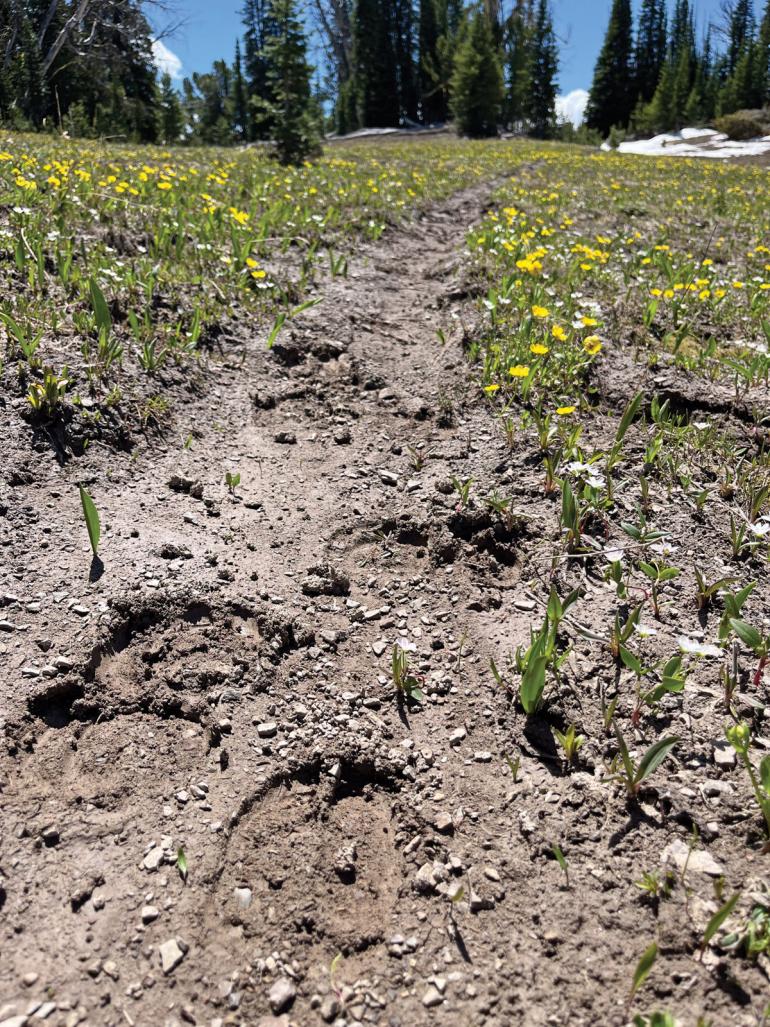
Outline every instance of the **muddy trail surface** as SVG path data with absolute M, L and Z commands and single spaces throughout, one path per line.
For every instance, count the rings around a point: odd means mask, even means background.
M 1 494 L 4 553 L 0 594 L 4 750 L 0 767 L 0 1022 L 105 1025 L 248 1024 L 612 1024 L 626 1022 L 632 968 L 655 930 L 656 911 L 627 900 L 641 869 L 637 853 L 685 843 L 692 824 L 651 805 L 630 809 L 587 769 L 564 774 L 548 729 L 528 728 L 489 673 L 489 659 L 525 640 L 535 607 L 526 555 L 541 535 L 541 513 L 520 490 L 520 507 L 506 524 L 481 505 L 461 508 L 452 480 L 482 482 L 487 493 L 523 474 L 474 385 L 461 346 L 473 316 L 458 271 L 466 229 L 481 216 L 492 185 L 467 190 L 358 253 L 347 276 L 326 283 L 322 302 L 283 333 L 269 353 L 256 326 L 242 326 L 241 345 L 211 367 L 209 389 L 188 399 L 194 438 L 186 449 L 174 438 L 132 455 L 91 448 L 84 459 L 58 463 L 51 448 L 15 421 Z M 708 1006 L 726 1024 L 751 996 L 692 960 L 688 929 L 665 911 L 670 975 L 661 987 L 694 1016 Z M 91 566 L 76 484 L 82 480 L 97 499 L 104 529 L 100 564 Z M 390 659 L 396 642 L 406 654 L 424 702 L 410 703 L 394 690 Z M 567 876 L 556 859 L 555 844 L 566 839 L 572 852 Z M 226 472 L 241 475 L 232 492 L 223 482 Z

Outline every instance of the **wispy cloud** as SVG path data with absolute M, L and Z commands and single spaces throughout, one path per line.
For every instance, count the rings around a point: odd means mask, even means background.
M 180 79 L 182 76 L 182 60 L 160 40 L 154 40 L 152 44 L 152 50 L 154 62 L 156 66 L 161 73 L 168 73 L 172 79 Z
M 570 121 L 576 128 L 583 120 L 589 94 L 586 89 L 576 89 L 567 94 L 556 98 L 556 113 L 559 121 Z

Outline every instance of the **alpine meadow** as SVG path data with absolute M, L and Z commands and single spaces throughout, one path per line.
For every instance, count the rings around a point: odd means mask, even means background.
M 0 0 L 0 837 L 0 1027 L 643 1027 L 770 1027 L 770 0 L 169 0 Z

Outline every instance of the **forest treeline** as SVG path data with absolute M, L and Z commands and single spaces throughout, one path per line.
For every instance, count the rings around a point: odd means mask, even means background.
M 156 71 L 157 47 L 150 21 L 164 0 L 0 0 L 0 120 L 5 127 L 67 130 L 71 135 L 129 139 L 144 142 L 234 144 L 274 139 L 285 157 L 310 154 L 323 132 L 455 122 L 461 133 L 480 137 L 506 130 L 542 138 L 576 136 L 573 127 L 556 123 L 559 48 L 549 0 L 281 0 L 243 0 L 241 37 L 233 42 L 233 56 L 176 83 Z M 770 103 L 770 0 L 760 13 L 750 0 L 724 0 L 721 18 L 697 34 L 697 11 L 689 0 L 642 0 L 635 22 L 631 0 L 613 0 L 610 21 L 593 76 L 582 139 L 604 137 L 614 129 L 643 133 L 703 123 L 741 108 L 757 108 Z
M 717 23 L 708 23 L 699 38 L 696 28 L 697 9 L 689 0 L 676 0 L 670 13 L 665 0 L 643 0 L 634 26 L 631 0 L 613 0 L 608 28 L 595 70 L 586 113 L 586 123 L 605 137 L 614 127 L 641 135 L 681 128 L 685 125 L 703 125 L 720 116 L 740 110 L 758 109 L 770 104 L 770 0 L 767 0 L 760 18 L 751 0 L 724 0 Z

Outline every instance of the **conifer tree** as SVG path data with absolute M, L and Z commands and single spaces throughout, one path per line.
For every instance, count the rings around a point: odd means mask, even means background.
M 534 19 L 529 68 L 530 91 L 528 105 L 528 115 L 531 134 L 537 138 L 549 138 L 554 134 L 556 118 L 555 104 L 556 98 L 556 78 L 558 70 L 558 54 L 549 0 L 538 0 Z
M 179 142 L 184 128 L 184 118 L 180 99 L 173 85 L 171 77 L 167 72 L 162 75 L 161 81 L 160 96 L 161 133 L 163 142 L 170 144 L 175 144 Z
M 661 70 L 666 58 L 666 26 L 667 20 L 665 0 L 642 0 L 636 36 L 636 43 L 634 59 L 634 87 L 638 97 L 644 104 L 652 99 L 660 77 Z
M 451 82 L 451 108 L 459 133 L 473 137 L 496 136 L 503 98 L 503 77 L 499 53 L 495 46 L 493 34 L 488 18 L 482 9 L 477 8 L 469 13 L 457 48 L 454 71 Z
M 307 61 L 307 43 L 295 6 L 295 0 L 270 0 L 268 14 L 274 30 L 266 40 L 263 51 L 267 67 L 267 84 L 270 100 L 253 99 L 259 114 L 266 114 L 273 127 L 273 142 L 275 154 L 282 164 L 299 163 L 319 150 L 319 142 L 312 100 L 311 83 L 312 69 Z
M 629 121 L 634 105 L 632 50 L 632 21 L 631 0 L 613 0 L 609 23 L 602 48 L 596 65 L 586 113 L 586 123 L 606 136 L 612 126 L 625 126 Z
M 530 89 L 530 57 L 533 41 L 533 16 L 531 0 L 517 0 L 506 24 L 504 38 L 506 82 L 506 94 L 504 108 L 505 122 L 515 130 L 522 130 L 527 117 Z
M 243 74 L 240 40 L 236 40 L 235 57 L 233 67 L 233 90 L 232 103 L 235 134 L 241 140 L 247 140 L 249 130 L 249 110 L 247 90 Z
M 400 120 L 397 62 L 391 29 L 391 10 L 388 0 L 357 0 L 353 18 L 353 84 L 359 124 L 364 127 L 397 127 Z

